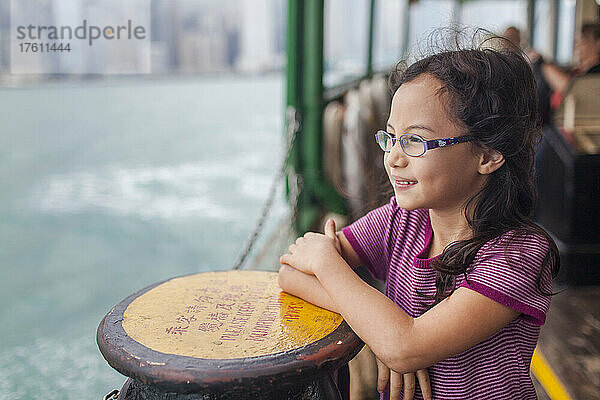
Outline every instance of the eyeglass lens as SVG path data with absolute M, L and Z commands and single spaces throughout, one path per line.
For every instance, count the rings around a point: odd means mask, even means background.
M 406 154 L 412 156 L 417 156 L 422 155 L 425 151 L 425 144 L 423 140 L 419 137 L 415 135 L 409 134 L 405 134 L 401 135 L 399 139 L 392 139 L 390 135 L 383 131 L 379 131 L 376 136 L 376 140 L 382 149 L 387 152 L 391 151 L 392 148 L 396 140 L 400 141 L 400 145 Z

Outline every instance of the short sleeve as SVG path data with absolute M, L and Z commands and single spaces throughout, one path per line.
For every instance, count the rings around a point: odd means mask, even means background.
M 396 215 L 403 210 L 396 205 L 395 198 L 392 197 L 389 203 L 370 212 L 342 230 L 345 236 L 365 266 L 374 278 L 380 280 L 385 280 L 389 266 L 389 244 L 396 240 L 393 236 L 394 231 L 391 229 L 392 223 Z
M 541 292 L 537 284 L 538 274 L 540 278 L 540 287 L 547 293 L 552 292 L 552 278 L 550 269 L 547 265 L 541 273 L 543 261 L 548 251 L 548 242 L 540 235 L 515 235 L 511 231 L 495 241 L 486 243 L 479 251 L 474 260 L 472 269 L 467 272 L 466 280 L 458 286 L 471 289 L 521 313 L 523 318 L 537 325 L 543 325 L 550 302 L 550 296 Z

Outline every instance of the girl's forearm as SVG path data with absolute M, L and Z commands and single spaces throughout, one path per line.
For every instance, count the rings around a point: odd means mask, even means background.
M 317 278 L 313 275 L 309 275 L 293 268 L 287 265 L 282 265 L 279 271 L 278 280 L 279 285 L 284 291 L 301 298 L 311 303 L 334 312 L 338 312 L 332 300 Z
M 376 289 L 365 283 L 343 260 L 330 261 L 326 267 L 321 268 L 315 273 L 318 281 L 331 300 L 335 308 L 344 318 L 354 331 L 371 349 L 382 362 L 400 372 L 405 368 L 403 361 L 404 347 L 409 341 L 414 320 L 392 301 Z

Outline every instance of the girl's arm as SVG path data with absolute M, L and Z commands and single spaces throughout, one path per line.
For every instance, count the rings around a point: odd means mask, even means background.
M 333 302 L 319 281 L 314 275 L 305 273 L 283 264 L 279 270 L 278 279 L 279 286 L 285 291 L 318 306 L 325 308 L 331 311 L 338 312 Z M 352 268 L 355 268 L 362 264 L 361 260 L 350 244 L 342 231 L 335 233 L 337 243 L 339 243 L 339 253 L 347 264 Z
M 290 247 L 290 253 L 281 257 L 280 261 L 308 274 L 313 274 L 329 297 L 335 310 L 340 313 L 359 337 L 368 344 L 376 356 L 392 370 L 402 373 L 419 370 L 459 353 L 487 339 L 517 317 L 518 312 L 467 288 L 459 288 L 449 297 L 418 318 L 413 318 L 408 315 L 390 299 L 361 280 L 336 250 L 332 238 L 319 234 L 309 233 Z
M 341 246 L 341 255 L 344 260 L 352 269 L 354 269 L 362 265 L 363 263 L 358 255 L 347 239 L 342 231 L 338 231 L 340 232 L 336 232 L 336 236 Z M 333 220 L 331 220 L 330 224 L 333 224 Z M 335 230 L 335 227 L 331 229 Z
M 296 295 L 312 303 L 335 312 L 340 312 L 334 302 L 315 275 L 302 272 L 286 264 L 282 264 L 279 272 L 278 279 L 280 287 L 286 291 Z M 417 378 L 425 400 L 432 399 L 429 375 L 425 367 L 415 372 L 400 373 L 390 369 L 377 358 L 378 376 L 377 386 L 379 392 L 383 392 L 388 382 L 390 386 L 390 400 L 399 399 L 404 385 L 404 399 L 412 399 L 414 394 L 414 383 Z M 360 259 L 342 232 L 335 232 L 335 225 L 332 221 L 328 221 L 325 227 L 325 234 L 330 238 L 339 257 L 340 255 L 348 267 L 354 268 L 362 263 Z
M 453 294 L 419 317 L 413 319 L 388 298 L 365 283 L 341 260 L 326 268 L 318 269 L 316 276 L 330 296 L 337 310 L 363 341 L 368 344 L 376 356 L 392 370 L 403 373 L 425 368 L 447 358 L 462 352 L 487 339 L 519 316 L 518 312 L 476 292 L 466 288 L 458 288 Z
M 316 305 L 334 312 L 338 312 L 334 303 L 316 277 L 297 270 L 288 265 L 282 264 L 279 270 L 278 279 L 279 286 L 285 291 Z

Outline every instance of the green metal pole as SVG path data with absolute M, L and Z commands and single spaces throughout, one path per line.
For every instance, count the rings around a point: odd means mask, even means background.
M 302 200 L 303 206 L 299 216 L 298 226 L 301 233 L 311 229 L 320 211 L 318 196 L 320 183 L 321 159 L 321 137 L 323 101 L 322 97 L 323 89 L 322 79 L 323 71 L 323 32 L 324 4 L 323 0 L 304 0 L 304 15 L 302 31 L 303 43 L 303 62 L 301 96 L 303 115 L 303 127 L 301 139 L 301 151 L 303 182 Z
M 369 76 L 372 74 L 373 70 L 372 65 L 373 55 L 374 33 L 374 27 L 375 5 L 375 0 L 370 0 L 370 8 L 369 31 L 368 53 L 367 58 L 367 66 L 366 75 Z
M 302 177 L 302 186 L 298 196 L 297 213 L 294 226 L 298 234 L 302 234 L 309 230 L 319 228 L 314 225 L 321 212 L 325 209 L 343 214 L 347 211 L 345 201 L 325 179 L 323 172 L 322 138 L 323 132 L 322 128 L 324 103 L 323 96 L 323 44 L 324 0 L 288 0 L 286 88 L 286 105 L 294 107 L 300 113 L 301 124 L 289 162 L 295 172 Z M 288 200 L 290 200 L 290 182 L 288 177 L 287 188 Z

